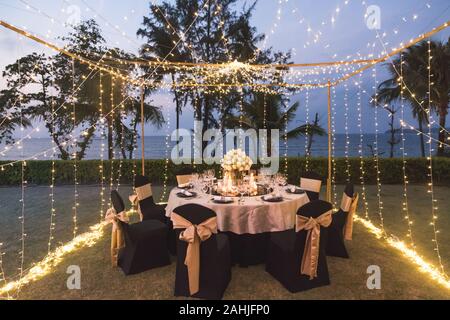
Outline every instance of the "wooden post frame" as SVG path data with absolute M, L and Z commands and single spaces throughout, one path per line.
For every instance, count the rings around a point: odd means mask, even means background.
M 332 82 L 328 81 L 328 133 L 328 169 L 327 184 L 326 197 L 328 202 L 331 202 L 332 194 L 332 140 L 332 125 L 331 116 L 332 118 L 331 109 L 331 83 Z
M 144 106 L 145 94 L 145 90 L 144 86 L 141 86 L 141 101 L 140 105 L 141 117 L 141 165 L 142 175 L 145 176 L 145 125 Z

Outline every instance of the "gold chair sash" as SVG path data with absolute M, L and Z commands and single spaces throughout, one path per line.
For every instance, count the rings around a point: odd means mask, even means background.
M 317 277 L 317 271 L 319 254 L 320 238 L 320 226 L 327 227 L 331 224 L 332 220 L 332 212 L 331 210 L 327 212 L 316 218 L 308 217 L 297 215 L 296 222 L 296 231 L 298 232 L 304 230 L 308 231 L 303 255 L 301 265 L 301 274 L 309 276 L 311 280 Z
M 320 192 L 322 183 L 320 180 L 311 179 L 305 178 L 301 178 L 300 182 L 300 186 L 303 190 L 307 191 L 316 192 Z
M 111 247 L 111 258 L 112 266 L 116 268 L 118 261 L 118 254 L 119 250 L 125 246 L 125 243 L 122 231 L 118 223 L 119 220 L 128 223 L 129 219 L 124 210 L 117 215 L 116 212 L 113 208 L 109 208 L 107 212 L 104 220 L 108 223 L 112 223 Z
M 349 212 L 353 199 L 354 198 L 350 197 L 344 192 L 342 199 L 340 208 L 345 212 Z
M 146 184 L 146 185 L 139 187 L 135 188 L 136 194 L 139 201 L 141 201 L 148 198 L 152 196 L 152 188 L 151 184 Z
M 210 238 L 212 234 L 217 234 L 217 218 L 215 217 L 209 219 L 198 225 L 194 225 L 189 221 L 175 213 L 171 213 L 171 218 L 174 229 L 185 229 L 180 235 L 179 239 L 188 243 L 184 264 L 187 266 L 188 272 L 189 288 L 191 296 L 195 294 L 199 291 L 200 261 L 200 243 Z
M 344 229 L 344 239 L 349 241 L 352 240 L 353 228 L 354 216 L 356 212 L 358 204 L 359 198 L 359 194 L 355 193 L 354 197 L 353 197 L 346 222 Z
M 179 187 L 183 187 L 188 185 L 190 183 L 192 176 L 193 175 L 178 175 L 176 176 L 177 182 Z
M 143 217 L 141 209 L 140 209 L 138 197 L 136 194 L 133 194 L 129 196 L 129 200 L 133 209 L 137 211 L 141 222 L 143 221 Z

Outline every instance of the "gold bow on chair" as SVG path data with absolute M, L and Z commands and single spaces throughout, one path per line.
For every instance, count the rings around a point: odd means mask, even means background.
M 201 242 L 208 240 L 212 234 L 217 234 L 217 218 L 213 217 L 198 225 L 194 225 L 189 221 L 175 213 L 171 213 L 171 218 L 174 229 L 185 229 L 180 235 L 179 239 L 188 243 L 185 260 L 184 262 L 187 267 L 188 271 L 189 286 L 190 294 L 192 295 L 196 294 L 199 290 L 200 262 L 200 246 Z
M 348 215 L 344 229 L 344 239 L 347 240 L 352 240 L 353 228 L 354 215 L 355 215 L 358 204 L 359 196 L 358 192 L 357 194 L 356 192 L 352 200 L 348 214 Z
M 302 259 L 301 266 L 301 274 L 309 276 L 311 280 L 317 277 L 317 271 L 319 254 L 320 238 L 320 226 L 327 227 L 331 224 L 332 220 L 332 212 L 331 210 L 327 212 L 316 218 L 308 217 L 297 215 L 296 228 L 297 232 L 304 230 L 308 230 L 307 237 L 305 243 L 305 247 Z
M 105 217 L 105 221 L 112 224 L 111 247 L 111 256 L 112 266 L 116 268 L 118 261 L 118 254 L 119 250 L 125 246 L 125 243 L 121 228 L 119 226 L 118 221 L 127 222 L 129 221 L 128 217 L 124 211 L 118 214 L 116 212 L 113 208 L 109 208 L 107 212 Z
M 190 175 L 178 175 L 176 176 L 177 182 L 179 187 L 183 187 L 188 186 L 192 178 L 192 175 L 188 174 Z

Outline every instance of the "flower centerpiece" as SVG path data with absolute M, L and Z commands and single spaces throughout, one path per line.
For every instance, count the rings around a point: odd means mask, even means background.
M 224 157 L 221 162 L 221 166 L 224 172 L 223 177 L 223 182 L 218 186 L 218 190 L 221 194 L 228 195 L 237 195 L 238 193 L 237 187 L 239 182 L 243 181 L 245 174 L 249 172 L 253 164 L 252 159 L 246 155 L 244 151 L 240 149 L 235 149 L 228 152 Z M 252 189 L 256 187 L 256 182 L 254 185 L 248 186 Z M 249 193 L 253 194 L 252 190 L 249 189 Z

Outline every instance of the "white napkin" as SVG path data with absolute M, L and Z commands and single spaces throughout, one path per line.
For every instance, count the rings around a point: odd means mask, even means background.
M 190 186 L 190 183 L 185 183 L 183 184 L 179 184 L 178 187 L 181 188 L 185 188 Z
M 190 192 L 186 190 L 184 190 L 180 192 L 182 193 L 182 194 L 188 197 L 190 197 L 194 195 Z
M 223 201 L 228 202 L 232 201 L 232 198 L 230 197 L 218 196 L 214 196 L 213 199 L 213 201 Z
M 271 194 L 263 196 L 263 199 L 266 200 L 271 200 L 275 198 L 279 198 L 282 196 L 279 194 Z
M 295 193 L 300 190 L 302 190 L 298 187 L 293 185 L 291 186 L 290 186 L 289 190 L 293 193 Z

